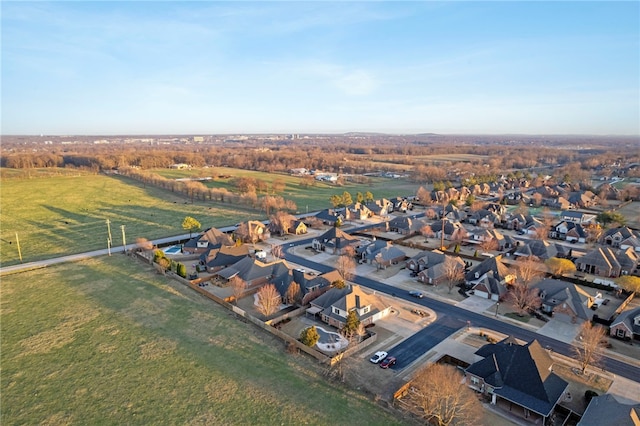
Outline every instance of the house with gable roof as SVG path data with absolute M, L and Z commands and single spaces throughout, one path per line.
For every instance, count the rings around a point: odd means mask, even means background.
M 565 246 L 545 240 L 529 240 L 524 244 L 519 246 L 513 254 L 515 258 L 525 257 L 523 258 L 534 257 L 543 261 L 553 257 L 561 258 L 565 258 L 569 256 L 571 252 L 571 249 Z
M 582 224 L 590 223 L 595 221 L 596 215 L 591 213 L 582 212 L 573 210 L 566 210 L 561 212 L 560 216 L 561 220 L 571 222 Z
M 200 234 L 195 236 L 185 243 L 182 250 L 186 254 L 202 253 L 214 248 L 219 248 L 223 246 L 229 246 L 233 245 L 233 241 L 229 235 L 217 229 L 212 227 Z
M 216 272 L 224 268 L 232 265 L 249 256 L 249 246 L 244 244 L 240 246 L 223 246 L 219 248 L 213 249 L 201 254 L 200 259 L 200 264 L 206 267 L 209 272 Z
M 536 283 L 531 287 L 538 290 L 538 294 L 541 300 L 541 310 L 552 314 L 554 318 L 562 321 L 566 323 L 576 323 L 586 321 L 591 319 L 591 315 L 588 314 L 588 310 L 594 305 L 595 298 L 584 290 L 578 285 L 571 283 L 554 279 L 545 279 Z
M 229 281 L 236 276 L 242 279 L 246 284 L 247 289 L 258 287 L 267 283 L 275 276 L 279 275 L 288 268 L 286 261 L 280 260 L 269 263 L 264 263 L 256 259 L 247 257 L 219 271 L 216 275 Z
M 473 389 L 491 398 L 491 405 L 503 406 L 512 412 L 519 410 L 524 418 L 535 423 L 540 421 L 543 425 L 565 393 L 569 383 L 553 372 L 553 360 L 536 339 L 522 346 L 511 336 L 499 342 L 485 345 L 474 353 L 484 359 L 470 365 L 465 371 L 468 385 Z
M 606 245 L 616 248 L 626 249 L 632 247 L 636 252 L 640 252 L 640 231 L 636 231 L 626 227 L 620 227 L 607 230 L 601 237 L 601 242 Z
M 508 290 L 506 285 L 513 283 L 516 277 L 502 261 L 502 254 L 488 259 L 487 259 L 470 270 L 465 276 L 465 286 L 474 290 L 474 296 L 499 301 L 505 296 Z
M 630 247 L 625 250 L 615 250 L 608 247 L 599 247 L 579 258 L 575 262 L 577 270 L 591 274 L 606 277 L 617 277 L 624 275 L 639 274 L 640 255 Z
M 336 227 L 332 227 L 323 234 L 313 239 L 312 246 L 316 251 L 330 251 L 334 254 L 339 254 L 348 246 L 352 246 L 355 248 L 361 243 L 359 238 L 349 234 Z
M 610 326 L 610 335 L 621 339 L 628 340 L 632 339 L 636 340 L 640 340 L 640 307 L 630 310 L 624 311 L 616 317 Z
M 363 325 L 371 324 L 386 316 L 390 313 L 391 307 L 381 298 L 375 295 L 366 293 L 357 285 L 351 285 L 341 289 L 336 288 L 332 288 L 309 303 L 314 312 L 318 312 L 322 321 L 339 329 L 345 326 L 347 316 L 350 311 L 355 311 L 358 318 Z
M 606 393 L 606 394 L 598 396 L 592 398 L 577 426 L 640 426 L 640 403 L 633 404 L 621 403 L 612 394 Z

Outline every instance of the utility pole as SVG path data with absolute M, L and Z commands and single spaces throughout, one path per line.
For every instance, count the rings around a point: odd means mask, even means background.
M 126 255 L 126 246 L 125 229 L 125 225 L 121 225 L 122 235 L 123 250 Z
M 107 245 L 108 251 L 108 255 L 111 256 L 111 240 L 109 239 L 107 239 Z
M 18 233 L 16 231 L 16 238 L 17 246 L 20 262 L 23 263 L 23 261 L 21 253 L 20 245 L 18 237 Z
M 108 229 L 108 240 L 110 244 L 112 240 L 112 238 L 110 226 L 110 221 L 108 217 L 106 220 L 106 222 Z

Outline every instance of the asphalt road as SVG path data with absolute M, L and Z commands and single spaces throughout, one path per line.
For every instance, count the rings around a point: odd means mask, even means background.
M 366 277 L 356 276 L 351 281 L 362 286 L 418 304 L 429 308 L 436 312 L 438 319 L 422 330 L 387 351 L 398 358 L 396 368 L 400 369 L 408 365 L 427 352 L 436 345 L 461 328 L 468 325 L 490 329 L 506 335 L 511 335 L 518 339 L 525 341 L 531 341 L 536 338 L 543 347 L 549 348 L 555 352 L 570 357 L 574 357 L 572 345 L 499 320 L 485 315 L 476 313 L 435 299 L 428 298 L 416 299 L 403 290 L 399 291 L 397 288 Z M 640 368 L 613 358 L 605 356 L 601 362 L 602 367 L 610 372 L 640 383 Z M 306 258 L 287 252 L 292 246 L 310 245 L 313 239 L 305 239 L 290 243 L 285 250 L 285 259 L 302 266 L 323 273 L 335 269 L 330 266 L 314 262 Z M 351 231 L 360 230 L 365 227 L 349 230 Z

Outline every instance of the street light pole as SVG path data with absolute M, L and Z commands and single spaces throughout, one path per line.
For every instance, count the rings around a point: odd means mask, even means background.
M 498 313 L 499 306 L 499 302 L 497 302 L 496 305 L 495 317 L 497 317 Z

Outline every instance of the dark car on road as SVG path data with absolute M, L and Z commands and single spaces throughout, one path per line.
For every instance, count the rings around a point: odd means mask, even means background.
M 397 361 L 396 358 L 391 356 L 386 358 L 379 364 L 381 368 L 386 369 L 394 365 L 395 365 L 396 361 Z
M 424 296 L 424 294 L 422 292 L 413 290 L 415 291 L 409 291 L 409 295 L 413 297 L 419 298 L 423 298 Z

